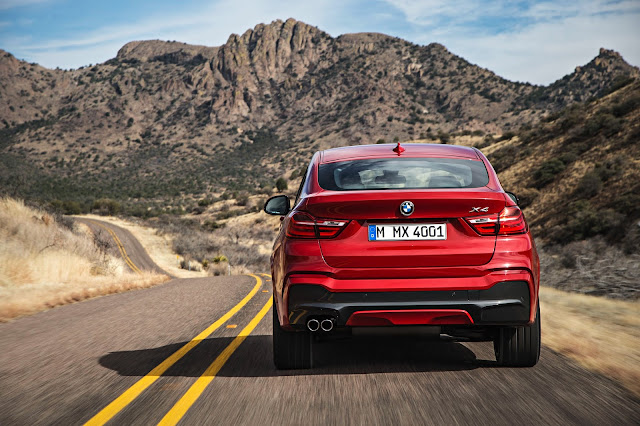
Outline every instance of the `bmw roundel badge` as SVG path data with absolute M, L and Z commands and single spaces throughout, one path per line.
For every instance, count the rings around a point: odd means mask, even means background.
M 414 211 L 414 204 L 410 201 L 405 201 L 401 203 L 400 207 L 400 211 L 402 215 L 406 216 L 410 216 Z

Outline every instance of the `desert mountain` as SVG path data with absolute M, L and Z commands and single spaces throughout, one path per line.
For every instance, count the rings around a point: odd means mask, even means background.
M 502 185 L 518 194 L 533 231 L 538 238 L 546 242 L 565 243 L 603 235 L 610 243 L 620 244 L 629 252 L 638 252 L 640 248 L 640 149 L 640 81 L 636 80 L 600 98 L 576 104 L 548 116 L 534 127 L 524 127 L 512 137 L 497 141 L 486 140 L 477 144 L 488 156 L 499 174 Z
M 7 52 L 0 51 L 0 157 L 3 167 L 0 177 L 4 191 L 32 197 L 88 200 L 98 197 L 162 199 L 239 189 L 271 189 L 276 178 L 304 165 L 314 150 L 330 146 L 423 138 L 447 140 L 450 133 L 499 134 L 535 124 L 574 103 L 597 98 L 638 78 L 640 72 L 614 51 L 602 49 L 592 61 L 547 87 L 508 81 L 452 53 L 438 43 L 422 46 L 382 34 L 349 34 L 334 38 L 310 25 L 291 19 L 258 25 L 241 35 L 232 34 L 221 47 L 193 46 L 178 42 L 136 41 L 124 45 L 113 60 L 75 70 L 53 70 L 20 61 Z

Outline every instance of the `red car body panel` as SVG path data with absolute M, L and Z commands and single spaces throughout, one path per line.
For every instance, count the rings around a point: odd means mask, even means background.
M 319 164 L 353 159 L 392 158 L 397 155 L 390 145 L 381 144 L 332 149 L 315 154 L 308 169 L 297 203 L 283 219 L 280 232 L 275 242 L 271 261 L 274 292 L 280 324 L 287 330 L 294 319 L 289 311 L 289 294 L 292 287 L 299 285 L 314 285 L 332 293 L 418 292 L 487 290 L 499 283 L 516 281 L 526 282 L 529 290 L 529 323 L 533 322 L 537 306 L 540 273 L 537 251 L 529 231 L 515 235 L 481 236 L 463 219 L 479 214 L 470 212 L 470 207 L 479 206 L 488 208 L 481 214 L 498 213 L 506 207 L 516 205 L 501 187 L 497 175 L 484 155 L 478 150 L 461 146 L 407 144 L 401 158 L 459 158 L 483 162 L 488 172 L 488 183 L 485 187 L 469 189 L 462 188 L 417 190 L 413 189 L 336 191 L 325 190 L 318 183 Z M 345 325 L 420 324 L 474 324 L 473 320 L 466 311 L 458 309 L 453 313 L 441 308 L 430 310 L 415 309 L 411 312 L 397 313 L 395 309 L 353 312 Z M 372 242 L 367 240 L 367 224 L 414 223 L 447 223 L 447 241 L 382 241 Z M 337 237 L 329 239 L 299 239 L 288 237 L 285 231 L 296 212 L 307 212 L 318 218 L 350 221 Z M 398 207 L 405 199 L 415 203 L 415 214 L 409 219 L 401 215 Z

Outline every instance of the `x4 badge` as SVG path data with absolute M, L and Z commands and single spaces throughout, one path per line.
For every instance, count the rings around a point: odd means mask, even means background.
M 473 208 L 469 211 L 470 213 L 477 212 L 488 212 L 489 207 L 471 207 Z

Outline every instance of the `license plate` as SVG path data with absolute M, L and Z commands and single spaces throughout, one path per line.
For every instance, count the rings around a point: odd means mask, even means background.
M 399 224 L 377 225 L 368 225 L 368 237 L 369 241 L 390 241 L 433 240 L 446 240 L 446 223 L 440 223 L 438 224 Z

